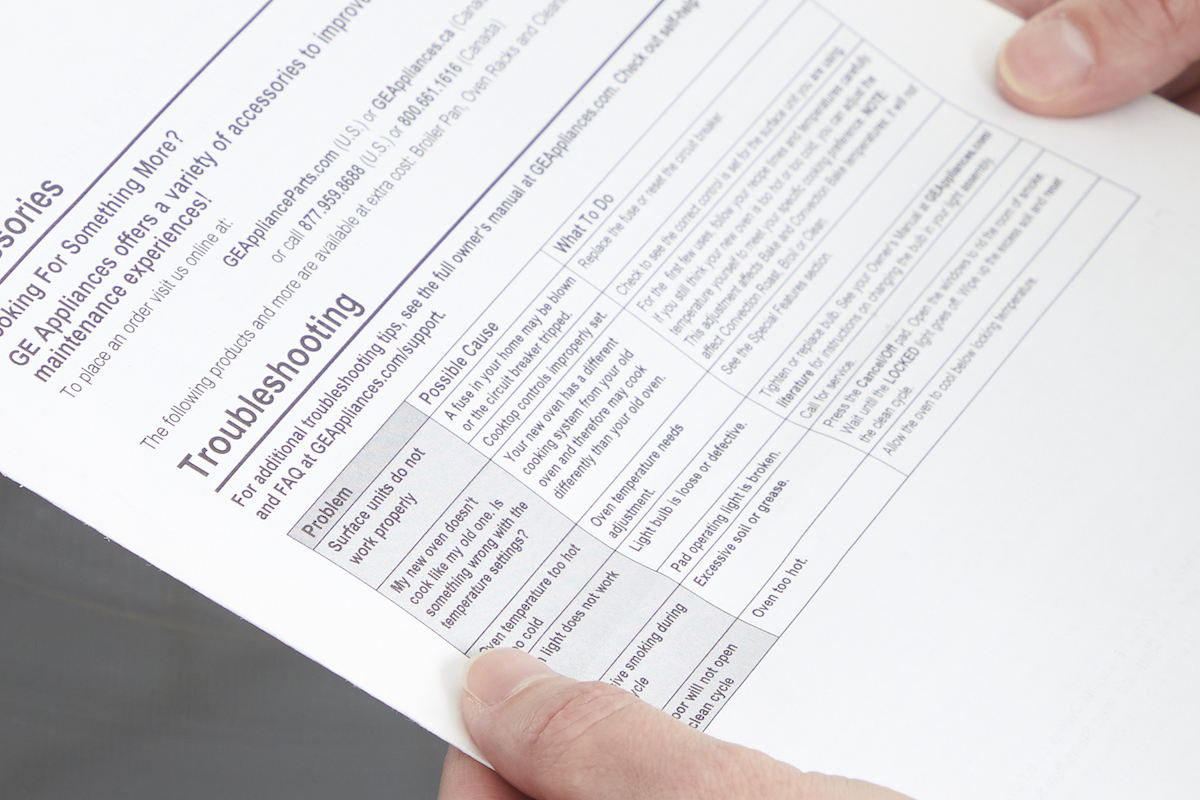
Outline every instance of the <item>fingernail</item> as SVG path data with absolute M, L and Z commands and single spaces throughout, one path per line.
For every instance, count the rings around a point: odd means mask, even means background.
M 556 674 L 543 662 L 521 651 L 510 649 L 494 649 L 475 656 L 467 664 L 464 682 L 465 690 L 483 705 L 490 706 L 498 704 L 534 679 Z
M 1047 100 L 1082 86 L 1088 78 L 1094 64 L 1094 54 L 1087 39 L 1077 26 L 1064 16 L 1058 16 L 1032 22 L 1019 31 L 1003 49 L 999 62 L 999 70 L 1002 78 L 1012 91 L 1028 99 L 1038 101 Z

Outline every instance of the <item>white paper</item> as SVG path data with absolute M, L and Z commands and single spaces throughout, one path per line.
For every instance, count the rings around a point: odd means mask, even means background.
M 3 127 L 13 211 L 0 247 L 4 471 L 461 747 L 457 689 L 464 655 L 489 646 L 523 646 L 566 674 L 618 684 L 689 723 L 809 768 L 877 780 L 919 797 L 1183 795 L 1194 782 L 1197 616 L 1190 502 L 1197 479 L 1188 324 L 1198 285 L 1186 232 L 1200 205 L 1188 178 L 1200 174 L 1196 119 L 1153 99 L 1087 122 L 1038 121 L 1007 108 L 991 88 L 992 55 L 1017 21 L 986 3 L 663 2 L 279 3 L 215 4 L 194 19 L 156 7 L 25 9 L 8 74 L 74 27 L 105 43 L 22 83 Z

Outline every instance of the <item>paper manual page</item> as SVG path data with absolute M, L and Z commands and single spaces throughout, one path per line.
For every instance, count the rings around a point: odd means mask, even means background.
M 6 11 L 5 218 L 0 236 L 3 471 L 460 746 L 458 688 L 464 655 L 495 646 L 524 648 L 565 674 L 619 685 L 684 722 L 812 768 L 877 780 L 920 797 L 1184 796 L 1197 782 L 1197 673 L 1195 352 L 1188 335 L 1200 289 L 1193 238 L 1200 159 L 1197 119 L 1153 99 L 1091 121 L 1038 121 L 1006 108 L 991 86 L 993 54 L 1018 22 L 984 2 L 478 0 L 234 3 L 176 10 L 153 3 L 34 5 Z

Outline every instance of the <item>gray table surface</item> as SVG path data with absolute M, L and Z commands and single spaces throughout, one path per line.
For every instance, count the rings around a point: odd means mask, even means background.
M 185 799 L 435 798 L 445 744 L 333 674 L 161 572 L 9 480 L 0 477 L 0 798 Z

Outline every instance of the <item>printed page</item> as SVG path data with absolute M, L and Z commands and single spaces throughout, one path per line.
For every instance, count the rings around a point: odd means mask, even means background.
M 1163 703 L 1192 687 L 1197 610 L 1184 503 L 1170 487 L 1194 485 L 1196 428 L 1178 411 L 1191 383 L 1182 332 L 1198 289 L 1175 225 L 1200 209 L 1178 175 L 1197 174 L 1196 121 L 1152 101 L 1089 123 L 1031 121 L 1004 107 L 989 84 L 990 59 L 1015 21 L 987 4 L 674 0 L 619 3 L 507 0 L 415 4 L 275 1 L 260 7 L 220 2 L 195 21 L 147 5 L 142 16 L 81 7 L 72 25 L 90 25 L 109 42 L 94 55 L 121 81 L 86 76 L 67 102 L 29 88 L 3 136 L 21 162 L 4 173 L 14 203 L 0 239 L 3 469 L 79 517 L 464 748 L 457 691 L 465 657 L 490 647 L 524 648 L 568 676 L 612 682 L 697 728 L 763 748 L 805 768 L 849 772 L 921 796 L 1085 790 L 1110 752 L 1196 740 Z M 25 10 L 30 54 L 54 34 L 46 13 Z M 1156 723 L 1153 738 L 1123 732 L 1126 716 Z M 1020 764 L 1005 783 L 981 785 L 997 763 Z M 1183 786 L 1178 764 L 1163 772 L 1164 787 Z M 1161 413 L 1124 418 L 1152 398 Z

